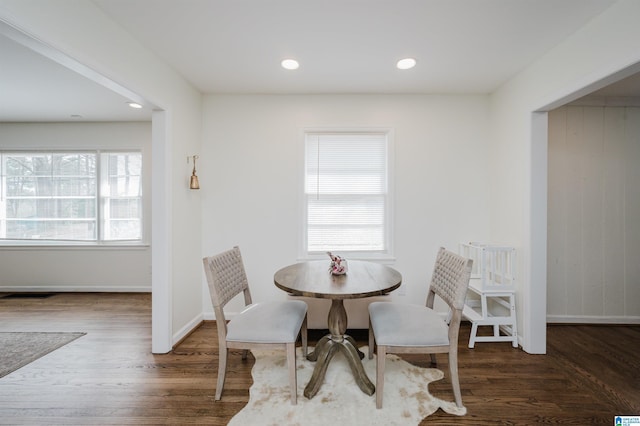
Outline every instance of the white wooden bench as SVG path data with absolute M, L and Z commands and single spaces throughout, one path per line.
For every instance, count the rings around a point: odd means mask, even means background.
M 473 259 L 473 268 L 465 305 L 462 316 L 472 322 L 472 326 L 468 347 L 473 348 L 476 342 L 494 342 L 507 341 L 511 342 L 513 347 L 518 347 L 517 320 L 516 316 L 515 259 L 515 247 L 487 243 L 472 242 L 460 244 L 460 254 L 465 257 Z M 493 328 L 492 335 L 484 336 L 478 336 L 478 327 L 489 326 Z

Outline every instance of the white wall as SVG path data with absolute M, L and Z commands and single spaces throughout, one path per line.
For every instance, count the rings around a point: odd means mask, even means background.
M 153 227 L 152 232 L 153 352 L 166 352 L 202 319 L 202 310 L 200 196 L 187 188 L 190 168 L 186 163 L 186 156 L 198 154 L 201 143 L 201 95 L 172 68 L 139 43 L 91 2 L 84 0 L 68 0 L 61 3 L 42 0 L 3 0 L 0 6 L 0 18 L 21 31 L 55 49 L 81 65 L 80 70 L 89 69 L 88 77 L 102 76 L 101 82 L 112 83 L 140 96 L 144 103 L 155 107 L 152 131 L 152 155 Z
M 94 246 L 72 247 L 33 247 L 0 245 L 0 291 L 151 291 L 151 250 L 149 245 L 151 225 L 151 172 L 151 126 L 149 122 L 135 123 L 0 123 L 0 149 L 46 149 L 52 147 L 56 149 L 141 149 L 143 156 L 143 171 L 144 217 L 143 222 L 146 245 L 137 247 L 104 247 Z
M 492 184 L 495 188 L 492 198 L 491 227 L 492 239 L 511 239 L 519 250 L 519 270 L 520 274 L 517 308 L 519 312 L 519 327 L 524 349 L 532 353 L 546 353 L 546 313 L 547 175 L 547 115 L 536 111 L 547 111 L 582 96 L 611 82 L 611 77 L 625 69 L 637 68 L 640 61 L 638 45 L 640 30 L 637 19 L 640 14 L 640 2 L 633 0 L 620 0 L 492 94 L 491 101 L 491 132 Z
M 273 275 L 276 269 L 298 261 L 303 144 L 302 129 L 323 127 L 356 128 L 386 127 L 394 130 L 395 157 L 393 178 L 395 187 L 394 242 L 396 261 L 391 264 L 403 274 L 403 292 L 395 291 L 392 298 L 415 303 L 424 303 L 437 248 L 443 246 L 456 250 L 458 242 L 485 239 L 489 236 L 488 173 L 488 96 L 364 95 L 270 96 L 212 95 L 205 98 L 204 108 L 203 147 L 199 172 L 203 202 L 203 254 L 211 255 L 237 245 L 241 248 L 255 301 L 284 298 L 285 294 L 273 285 Z M 207 299 L 204 310 L 211 312 L 211 305 Z M 229 310 L 238 310 L 240 301 Z
M 640 323 L 640 266 L 637 261 L 640 250 L 640 186 L 640 108 L 622 107 L 568 106 L 549 112 L 549 149 L 548 262 L 548 322 Z
M 154 235 L 153 287 L 160 286 L 166 297 L 154 306 L 154 319 L 167 320 L 173 342 L 198 319 L 202 309 L 202 255 L 238 244 L 246 248 L 247 263 L 252 262 L 249 278 L 261 283 L 260 298 L 272 293 L 273 268 L 294 261 L 296 230 L 290 223 L 292 203 L 279 189 L 291 190 L 290 180 L 296 171 L 291 158 L 297 126 L 342 125 L 379 125 L 396 127 L 396 163 L 408 166 L 397 180 L 398 191 L 396 218 L 398 270 L 406 270 L 407 298 L 412 296 L 424 274 L 414 273 L 415 265 L 434 256 L 437 244 L 455 244 L 459 238 L 511 240 L 519 250 L 520 290 L 518 296 L 519 324 L 525 350 L 542 354 L 546 349 L 546 116 L 533 113 L 552 109 L 602 86 L 615 73 L 640 63 L 639 1 L 621 0 L 492 94 L 490 113 L 470 114 L 468 109 L 459 108 L 465 97 L 300 97 L 297 102 L 269 97 L 242 102 L 240 97 L 208 97 L 204 118 L 204 134 L 201 139 L 201 96 L 170 68 L 132 38 L 89 1 L 69 0 L 61 3 L 42 0 L 3 0 L 0 8 L 1 18 L 150 100 L 167 113 L 162 127 L 168 138 L 153 148 L 161 150 L 161 162 L 154 161 L 154 180 L 162 184 L 153 190 L 166 195 L 154 209 L 161 211 L 162 227 Z M 450 201 L 439 194 L 447 189 L 437 171 L 452 177 L 463 167 L 452 170 L 454 154 L 462 154 L 462 140 L 473 140 L 488 150 L 488 156 L 482 148 L 467 157 L 468 175 L 481 157 L 490 164 L 491 176 L 473 176 L 470 184 L 490 188 L 490 214 L 481 209 L 479 222 L 490 221 L 490 235 L 455 235 L 433 223 L 456 223 L 459 217 L 440 213 L 443 207 L 451 213 L 460 211 L 440 201 Z M 207 182 L 212 189 L 232 178 L 239 180 L 230 186 L 248 190 L 246 195 L 223 189 L 198 195 L 186 189 L 185 157 L 196 153 L 203 142 L 202 162 L 208 163 Z M 264 180 L 281 185 L 276 187 L 247 183 L 242 173 L 248 169 L 240 160 L 259 155 L 274 159 L 279 168 L 251 160 L 256 170 L 273 174 Z M 257 205 L 250 200 L 268 200 L 268 206 L 245 229 L 239 220 Z M 432 139 L 414 138 L 407 142 L 407 132 L 400 129 L 410 120 L 410 129 L 424 129 Z M 483 126 L 454 125 L 454 115 L 481 122 Z M 438 162 L 428 155 L 441 147 L 445 161 Z M 227 141 L 252 150 L 240 153 L 237 148 L 223 146 Z M 489 131 L 478 115 L 490 120 Z M 414 202 L 407 199 L 416 194 L 423 197 Z M 435 143 L 453 140 L 452 147 Z M 171 346 L 165 341 L 160 347 L 167 351 Z M 415 149 L 426 158 L 409 154 Z M 216 156 L 230 154 L 227 162 Z M 274 226 L 266 232 L 260 224 Z M 206 224 L 200 228 L 200 212 Z M 249 144 L 245 137 L 257 137 Z M 237 104 L 248 108 L 240 112 Z M 274 158 L 274 150 L 283 157 Z

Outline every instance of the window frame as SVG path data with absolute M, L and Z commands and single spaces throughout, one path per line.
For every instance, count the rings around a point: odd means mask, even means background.
M 306 161 L 307 157 L 306 148 L 307 135 L 318 134 L 348 135 L 371 134 L 382 134 L 386 136 L 387 148 L 386 157 L 387 165 L 387 192 L 385 198 L 384 215 L 384 236 L 386 249 L 374 251 L 359 250 L 355 251 L 342 251 L 336 250 L 335 253 L 348 259 L 381 261 L 386 262 L 395 262 L 394 249 L 394 195 L 395 191 L 394 180 L 394 129 L 389 127 L 305 127 L 300 130 L 299 140 L 301 141 L 299 145 L 300 170 L 299 195 L 300 199 L 299 206 L 299 250 L 298 259 L 302 261 L 326 259 L 326 252 L 308 252 L 308 206 L 306 190 Z
M 144 156 L 142 150 L 98 150 L 97 154 L 99 158 L 98 165 L 98 216 L 99 220 L 98 233 L 99 235 L 97 240 L 103 243 L 132 242 L 138 243 L 144 241 L 145 237 L 145 219 L 144 163 Z M 131 154 L 137 152 L 140 156 L 140 175 L 138 176 L 140 189 L 140 196 L 128 196 L 104 194 L 103 187 L 105 181 L 109 181 L 112 177 L 106 169 L 107 164 L 105 164 L 104 157 L 114 154 Z M 113 218 L 111 211 L 113 206 L 106 207 L 110 201 L 117 200 L 131 200 L 133 199 L 139 200 L 139 215 L 137 219 L 139 222 L 140 238 L 136 239 L 106 239 L 107 227 L 105 224 L 107 220 L 113 223 L 120 221 L 129 220 L 133 218 Z M 108 219 L 106 216 L 108 209 L 110 214 Z M 135 177 L 137 175 L 127 175 Z
M 96 161 L 95 188 L 95 206 L 96 238 L 92 240 L 52 239 L 40 239 L 0 238 L 0 247 L 42 246 L 49 247 L 63 247 L 84 246 L 88 247 L 129 246 L 149 246 L 145 229 L 146 216 L 145 159 L 145 153 L 143 148 L 101 149 L 80 147 L 76 149 L 54 149 L 43 148 L 35 149 L 31 148 L 23 149 L 0 149 L 0 163 L 2 155 L 21 154 L 31 154 L 35 155 L 42 154 L 48 155 L 53 154 L 88 154 L 95 155 Z M 103 165 L 103 158 L 104 154 L 140 154 L 140 194 L 139 198 L 140 208 L 139 222 L 140 230 L 140 238 L 134 239 L 108 240 L 104 239 L 105 232 L 104 215 L 105 202 L 115 197 L 103 194 Z M 3 162 L 0 166 L 0 205 L 5 209 L 6 197 L 5 177 L 1 168 L 5 166 Z M 107 172 L 106 178 L 110 177 Z

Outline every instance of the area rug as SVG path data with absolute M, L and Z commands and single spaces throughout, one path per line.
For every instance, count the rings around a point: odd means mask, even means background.
M 67 344 L 87 333 L 39 332 L 0 332 L 0 378 Z
M 375 395 L 367 396 L 358 387 L 345 357 L 337 352 L 328 367 L 323 385 L 315 396 L 310 400 L 303 396 L 303 391 L 311 376 L 315 363 L 308 361 L 301 356 L 302 349 L 298 348 L 297 368 L 298 394 L 297 406 L 291 405 L 286 362 L 284 351 L 252 351 L 256 359 L 252 372 L 254 383 L 250 389 L 250 399 L 247 405 L 231 419 L 228 425 L 233 426 L 262 425 L 287 426 L 342 425 L 417 425 L 425 418 L 440 408 L 448 413 L 461 416 L 466 414 L 466 408 L 458 408 L 453 401 L 444 401 L 429 394 L 428 383 L 444 378 L 443 372 L 437 369 L 416 367 L 393 355 L 387 355 L 383 408 L 378 410 L 375 404 Z M 375 357 L 370 360 L 365 356 L 363 363 L 367 375 L 375 384 Z M 367 354 L 368 348 L 363 346 L 362 351 Z

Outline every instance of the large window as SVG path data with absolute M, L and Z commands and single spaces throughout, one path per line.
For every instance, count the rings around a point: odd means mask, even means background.
M 140 152 L 108 152 L 87 151 L 83 152 L 0 152 L 0 239 L 11 240 L 89 241 L 138 241 L 142 239 L 142 156 Z
M 306 132 L 305 137 L 305 157 L 304 192 L 305 204 L 303 246 L 304 256 L 333 251 L 353 257 L 383 257 L 391 254 L 391 203 L 389 189 L 389 132 Z

